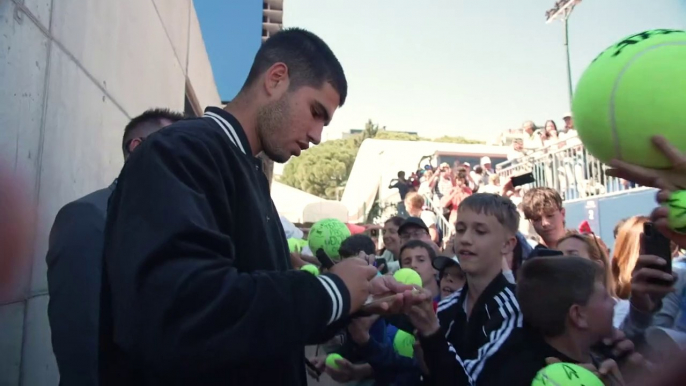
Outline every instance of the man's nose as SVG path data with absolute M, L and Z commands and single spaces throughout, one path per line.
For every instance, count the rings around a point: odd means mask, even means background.
M 314 127 L 308 132 L 308 141 L 314 144 L 317 145 L 321 142 L 321 138 L 323 130 L 323 125 L 318 125 Z

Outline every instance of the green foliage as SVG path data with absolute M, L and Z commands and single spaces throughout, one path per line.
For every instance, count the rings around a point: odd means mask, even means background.
M 435 142 L 460 143 L 458 144 L 485 144 L 485 141 L 484 141 L 469 139 L 459 136 L 455 137 L 447 136 L 443 136 L 432 140 Z
M 344 187 L 352 168 L 360 146 L 365 139 L 399 140 L 410 141 L 424 141 L 431 140 L 412 134 L 389 131 L 385 128 L 368 120 L 362 133 L 345 139 L 327 141 L 302 153 L 300 157 L 292 158 L 285 167 L 279 181 L 285 184 L 326 199 L 336 199 L 336 192 L 338 188 Z M 445 136 L 434 140 L 438 142 L 445 142 L 471 144 L 479 144 L 485 142 L 458 137 Z M 382 212 L 387 208 L 377 208 L 378 213 Z

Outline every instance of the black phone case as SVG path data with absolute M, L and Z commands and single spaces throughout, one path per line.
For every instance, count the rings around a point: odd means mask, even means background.
M 315 252 L 316 257 L 320 263 L 323 268 L 328 270 L 329 269 L 335 264 L 331 258 L 326 254 L 322 248 L 320 248 Z
M 672 274 L 672 258 L 671 241 L 654 227 L 654 223 L 648 222 L 644 224 L 644 229 L 642 241 L 642 253 L 646 255 L 653 255 L 661 258 L 665 260 L 667 264 L 660 266 L 651 266 L 649 267 L 655 269 Z M 670 285 L 673 283 L 658 279 L 654 279 L 650 282 L 657 284 Z
M 535 182 L 535 177 L 532 175 L 534 174 L 530 172 L 525 174 L 517 176 L 512 177 L 512 186 L 515 187 L 526 185 Z

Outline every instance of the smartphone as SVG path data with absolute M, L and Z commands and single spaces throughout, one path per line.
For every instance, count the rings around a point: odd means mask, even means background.
M 378 271 L 382 273 L 380 274 L 387 274 L 388 272 L 388 264 L 386 259 L 384 258 L 376 258 L 375 261 L 375 265 L 377 268 L 382 267 L 380 271 Z
M 335 264 L 331 258 L 326 254 L 322 248 L 321 248 L 317 250 L 315 254 L 317 259 L 320 263 L 322 268 L 327 269 L 327 270 L 332 268 Z
M 513 187 L 516 187 L 526 185 L 532 183 L 536 181 L 532 172 L 529 172 L 524 174 L 512 177 L 511 179 Z
M 672 272 L 672 254 L 671 241 L 658 230 L 657 230 L 652 222 L 646 222 L 644 225 L 642 240 L 642 253 L 646 255 L 653 255 L 665 260 L 666 264 L 661 266 L 650 266 L 650 268 L 656 269 L 671 274 Z M 651 279 L 652 283 L 670 286 L 674 283 L 658 279 Z

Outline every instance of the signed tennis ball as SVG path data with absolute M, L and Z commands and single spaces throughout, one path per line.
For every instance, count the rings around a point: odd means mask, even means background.
M 668 201 L 663 204 L 668 207 L 668 223 L 670 228 L 675 231 L 681 233 L 686 233 L 686 191 L 683 190 L 672 193 Z
M 569 363 L 556 363 L 547 366 L 538 372 L 531 385 L 534 386 L 604 386 L 604 383 L 590 371 L 577 365 Z
M 683 128 L 683 123 L 686 119 L 686 109 L 683 104 L 686 99 L 686 77 L 683 72 L 686 59 L 686 31 L 667 29 L 655 29 L 629 36 L 601 53 L 587 68 L 578 82 L 572 105 L 574 123 L 584 147 L 604 164 L 614 158 L 633 164 L 651 168 L 665 168 L 671 166 L 666 157 L 653 146 L 651 137 L 660 134 L 682 151 L 686 151 L 686 132 Z
M 310 249 L 314 253 L 320 249 L 323 249 L 327 256 L 333 260 L 340 260 L 339 249 L 342 241 L 351 236 L 351 233 L 346 224 L 339 220 L 335 219 L 324 219 L 313 224 L 309 232 L 308 241 Z
M 327 356 L 325 362 L 326 366 L 327 366 L 334 369 L 339 369 L 339 367 L 337 363 L 336 364 L 336 360 L 343 360 L 344 358 L 340 355 L 336 353 L 332 353 Z
M 395 272 L 393 275 L 396 280 L 404 284 L 411 285 L 419 287 L 422 287 L 422 280 L 420 276 L 417 272 L 412 269 L 408 268 L 402 268 Z
M 414 353 L 414 348 L 415 338 L 413 335 L 406 332 L 402 330 L 398 330 L 394 337 L 393 341 L 393 345 L 394 349 L 399 355 L 407 357 L 412 358 Z
M 303 266 L 299 269 L 306 271 L 314 275 L 314 276 L 318 276 L 320 273 L 318 267 L 312 264 L 308 264 Z

